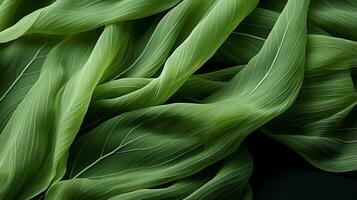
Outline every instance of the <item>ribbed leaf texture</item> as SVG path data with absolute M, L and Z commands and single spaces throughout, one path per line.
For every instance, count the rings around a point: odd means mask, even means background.
M 0 199 L 92 200 L 105 199 L 115 200 L 230 199 L 250 200 L 254 198 L 249 182 L 253 169 L 253 159 L 246 148 L 245 139 L 254 131 L 264 134 L 289 147 L 317 168 L 335 173 L 357 170 L 357 22 L 357 0 L 290 0 L 166 0 L 28 0 L 0 0 Z

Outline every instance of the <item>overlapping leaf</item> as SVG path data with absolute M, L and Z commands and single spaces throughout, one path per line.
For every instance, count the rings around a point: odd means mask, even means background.
M 291 0 L 287 5 L 285 9 L 258 55 L 226 86 L 221 91 L 206 99 L 203 104 L 172 104 L 141 109 L 122 114 L 104 123 L 79 139 L 74 145 L 67 180 L 61 181 L 52 186 L 47 195 L 47 199 L 95 199 L 108 198 L 137 190 L 155 187 L 190 176 L 198 172 L 224 157 L 237 150 L 245 136 L 288 108 L 295 98 L 301 85 L 303 76 L 306 34 L 306 20 L 308 1 L 299 1 Z M 253 73 L 258 78 L 247 80 L 246 85 L 242 81 L 246 76 L 252 77 Z M 266 94 L 267 89 L 275 92 Z M 286 50 L 291 57 L 285 56 Z M 289 85 L 288 89 L 282 85 Z M 293 43 L 295 48 L 290 48 Z M 282 78 L 275 80 L 277 76 Z
M 313 35 L 309 39 L 307 54 L 307 65 L 303 87 L 296 102 L 287 112 L 280 116 L 263 129 L 268 135 L 279 141 L 288 145 L 316 166 L 325 170 L 338 172 L 343 171 L 357 170 L 357 160 L 356 153 L 357 147 L 356 128 L 356 109 L 354 108 L 357 103 L 357 94 L 351 76 L 350 68 L 356 65 L 356 61 L 357 43 L 336 38 Z
M 44 41 L 37 38 L 25 38 L 14 42 L 5 47 L 0 50 L 1 57 L 0 58 L 0 68 L 2 72 L 0 75 L 0 131 L 1 132 L 10 118 L 13 112 L 38 78 L 42 64 L 49 51 L 53 46 L 55 42 L 48 39 Z
M 133 110 L 150 106 L 162 104 L 176 92 L 189 77 L 209 59 L 226 39 L 232 31 L 254 8 L 257 2 L 252 0 L 248 3 L 241 1 L 218 0 L 209 10 L 209 11 L 196 27 L 192 31 L 184 42 L 178 46 L 165 63 L 160 76 L 154 79 L 148 84 L 141 88 L 130 93 L 114 98 L 97 101 L 93 104 L 86 120 L 91 124 L 127 111 Z M 102 117 L 97 116 L 99 111 Z
M 357 120 L 357 95 L 356 91 L 357 75 L 356 11 L 357 3 L 353 0 L 313 0 L 282 0 L 251 1 L 239 0 L 62 0 L 0 0 L 0 170 L 0 199 L 108 199 L 253 199 L 249 181 L 253 168 L 251 159 L 243 143 L 247 135 L 258 128 L 272 138 L 288 146 L 318 168 L 334 172 L 357 170 Z
M 249 178 L 252 172 L 252 162 L 247 151 L 243 148 L 241 148 L 237 151 L 237 155 L 233 155 L 225 159 L 219 168 L 220 168 L 217 173 L 210 181 L 206 178 L 211 176 L 213 169 L 207 169 L 203 171 L 204 173 L 199 174 L 177 181 L 168 187 L 151 189 L 142 189 L 120 195 L 110 198 L 111 200 L 136 199 L 134 200 L 141 199 L 183 199 L 187 200 L 202 199 L 232 199 L 232 197 L 241 197 L 245 200 L 251 199 L 251 192 L 248 183 Z
M 325 30 L 332 35 L 345 38 L 357 41 L 357 24 L 356 26 L 357 16 L 356 14 L 357 10 L 357 1 L 353 0 L 318 0 L 312 2 L 311 7 L 309 14 L 309 19 L 315 24 Z
M 151 0 L 139 0 L 135 1 L 127 0 L 117 1 L 113 0 L 107 1 L 85 0 L 59 0 L 50 5 L 37 10 L 24 17 L 14 25 L 0 32 L 0 43 L 7 42 L 18 38 L 25 34 L 36 33 L 43 33 L 67 35 L 91 30 L 110 23 L 135 19 L 141 18 L 155 14 L 165 10 L 177 4 L 181 0 L 167 0 L 163 1 Z
M 356 43 L 346 40 L 331 37 L 315 35 L 308 36 L 307 50 L 307 57 L 305 77 L 301 93 L 296 103 L 284 114 L 279 117 L 262 130 L 279 141 L 286 144 L 294 149 L 314 165 L 322 169 L 335 172 L 348 171 L 356 170 L 356 153 L 355 136 L 356 126 L 355 117 L 356 91 L 355 82 L 353 79 L 353 71 L 356 64 Z M 226 52 L 234 52 L 241 48 L 230 44 L 230 46 L 223 46 Z M 255 23 L 251 26 L 259 30 L 248 32 L 251 34 L 260 34 L 264 28 Z M 263 38 L 257 38 L 253 35 L 251 38 L 257 40 L 250 44 L 256 44 L 255 48 L 259 48 L 259 42 Z
M 2 184 L 0 195 L 2 199 L 12 199 L 16 198 L 23 199 L 29 198 L 44 190 L 50 183 L 62 177 L 65 169 L 67 152 L 80 126 L 90 100 L 92 92 L 99 81 L 106 68 L 111 62 L 118 51 L 118 45 L 113 45 L 125 31 L 122 30 L 120 25 L 113 25 L 106 28 L 96 44 L 94 44 L 96 34 L 90 33 L 86 36 L 70 38 L 60 43 L 50 54 L 45 62 L 38 80 L 20 103 L 2 132 L 0 139 L 0 180 Z

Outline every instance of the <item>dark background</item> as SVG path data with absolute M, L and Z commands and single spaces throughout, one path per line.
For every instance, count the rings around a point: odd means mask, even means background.
M 331 173 L 320 170 L 314 167 L 292 150 L 282 144 L 278 143 L 259 132 L 255 132 L 248 137 L 247 143 L 254 162 L 254 171 L 251 180 L 252 187 L 255 200 L 357 200 L 357 172 L 343 173 Z

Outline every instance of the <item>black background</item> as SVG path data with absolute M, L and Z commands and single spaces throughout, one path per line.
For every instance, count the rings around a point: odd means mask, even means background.
M 342 200 L 357 200 L 357 172 L 343 173 L 330 173 L 317 169 L 306 161 L 295 152 L 282 144 L 278 143 L 259 132 L 255 132 L 248 137 L 247 143 L 254 162 L 254 171 L 251 180 L 252 187 L 255 200 Z

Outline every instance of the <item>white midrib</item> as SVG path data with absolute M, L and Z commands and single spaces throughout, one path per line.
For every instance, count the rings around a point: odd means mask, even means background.
M 21 78 L 26 71 L 31 65 L 38 57 L 37 57 L 41 51 L 46 45 L 45 43 L 44 45 L 39 48 L 32 59 L 30 61 L 24 68 L 19 75 L 6 91 L 3 95 L 2 97 L 1 95 L 0 101 L 0 103 L 13 88 Z
M 86 167 L 73 177 L 73 179 L 77 178 L 89 169 L 91 168 L 98 163 L 104 159 L 116 153 L 122 148 L 123 148 L 132 143 L 136 141 L 137 140 L 142 139 L 140 138 L 145 137 L 145 135 L 141 136 L 140 136 L 132 140 L 131 140 L 124 144 L 123 143 L 124 139 L 122 142 L 117 148 L 103 156 L 101 156 L 96 160 Z
M 249 96 L 264 82 L 270 73 L 273 67 L 274 66 L 279 55 L 281 50 L 281 48 L 286 37 L 287 31 L 289 27 L 290 23 L 290 21 L 287 22 L 286 30 L 285 28 L 284 33 L 281 41 L 278 47 L 278 49 L 272 63 L 271 64 L 268 71 L 260 81 L 255 87 L 248 95 Z

